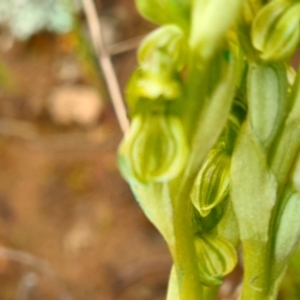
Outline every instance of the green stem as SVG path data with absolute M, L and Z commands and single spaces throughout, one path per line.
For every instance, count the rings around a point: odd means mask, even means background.
M 204 287 L 203 292 L 203 300 L 210 300 L 217 299 L 218 291 L 219 293 L 220 286 L 218 285 L 219 286 Z
M 241 300 L 271 300 L 276 299 L 272 290 L 273 285 L 270 267 L 270 248 L 267 242 L 264 242 L 252 240 L 243 242 L 244 258 L 244 265 L 245 267 L 243 288 Z
M 172 254 L 177 276 L 180 296 L 180 300 L 188 300 L 203 299 L 203 289 L 200 281 L 196 251 L 194 243 L 194 231 L 193 233 L 190 212 L 190 207 L 191 203 L 189 194 L 192 187 L 193 179 L 196 175 L 189 172 L 185 172 L 182 177 L 177 180 L 171 185 L 173 204 L 173 221 L 175 240 L 175 245 L 170 247 Z M 186 111 L 184 117 L 185 126 L 187 134 L 190 134 L 189 139 L 192 138 L 191 134 L 195 125 L 198 113 L 202 106 L 201 99 L 202 98 L 199 94 L 200 87 L 202 83 L 199 79 L 201 71 L 196 67 L 196 60 L 194 56 L 190 56 L 187 88 Z
M 202 299 L 203 291 L 200 281 L 198 269 L 198 265 L 194 241 L 193 231 L 192 230 L 190 216 L 190 201 L 187 201 L 188 197 L 177 197 L 173 202 L 174 214 L 174 222 L 175 244 L 172 250 L 171 249 L 176 270 L 178 281 L 180 297 L 180 300 L 189 300 Z M 186 193 L 183 195 L 187 196 Z

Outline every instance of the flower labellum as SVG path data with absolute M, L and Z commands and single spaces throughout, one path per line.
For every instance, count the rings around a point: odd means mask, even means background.
M 167 116 L 163 114 L 149 114 L 145 115 L 139 114 L 134 117 L 132 123 L 131 128 L 125 137 L 119 149 L 119 155 L 120 167 L 124 176 L 130 180 L 135 180 L 140 183 L 161 182 L 167 182 L 177 177 L 182 170 L 186 162 L 188 154 L 188 147 L 185 133 L 181 122 L 179 118 L 175 116 Z
M 299 25 L 300 9 L 300 4 L 292 3 L 288 1 L 278 0 L 276 1 L 272 1 L 261 10 L 254 21 L 252 29 L 252 40 L 255 48 L 260 51 L 260 55 L 263 60 L 268 61 L 287 60 L 292 54 L 298 45 L 300 38 L 300 29 Z
M 211 151 L 208 156 L 205 162 L 197 176 L 192 190 L 191 197 L 193 204 L 203 217 L 207 216 L 212 209 L 228 197 L 229 193 L 229 188 L 230 156 L 223 149 L 217 148 Z

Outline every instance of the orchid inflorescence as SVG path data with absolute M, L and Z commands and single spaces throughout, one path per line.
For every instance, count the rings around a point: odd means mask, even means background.
M 234 0 L 230 1 L 214 0 L 136 0 L 137 8 L 144 17 L 160 26 L 145 38 L 138 51 L 139 64 L 129 82 L 126 94 L 131 125 L 119 148 L 119 164 L 121 172 L 130 185 L 137 200 L 147 216 L 159 230 L 167 242 L 174 264 L 171 272 L 167 300 L 180 300 L 215 299 L 224 277 L 234 269 L 238 261 L 237 253 L 238 245 L 242 245 L 244 268 L 243 285 L 240 300 L 266 300 L 276 299 L 280 285 L 290 258 L 297 246 L 300 235 L 300 162 L 298 156 L 300 145 L 300 74 L 289 64 L 300 42 L 300 0 Z

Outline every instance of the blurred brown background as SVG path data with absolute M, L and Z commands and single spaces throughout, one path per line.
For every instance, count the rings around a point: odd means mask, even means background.
M 0 300 L 16 299 L 20 300 L 43 299 L 133 300 L 164 299 L 168 274 L 171 262 L 164 242 L 152 225 L 147 221 L 117 169 L 116 151 L 122 135 L 103 83 L 95 55 L 92 48 L 85 17 L 82 12 L 77 15 L 78 27 L 69 33 L 60 35 L 42 31 L 25 41 L 18 41 L 3 27 L 0 33 L 0 76 L 1 80 L 0 95 Z M 152 26 L 137 15 L 133 0 L 98 1 L 96 5 L 103 24 L 104 35 L 108 49 L 112 46 L 149 32 Z M 134 44 L 131 51 L 124 51 L 112 56 L 116 72 L 122 89 L 135 64 Z M 118 52 L 118 46 L 113 49 Z

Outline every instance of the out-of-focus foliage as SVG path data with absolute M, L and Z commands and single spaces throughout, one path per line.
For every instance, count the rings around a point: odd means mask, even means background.
M 7 26 L 13 35 L 14 36 L 19 39 L 26 39 L 37 32 L 43 30 L 47 30 L 59 33 L 64 33 L 70 31 L 72 27 L 73 19 L 72 14 L 74 13 L 76 5 L 73 4 L 74 0 L 0 0 L 0 25 Z

